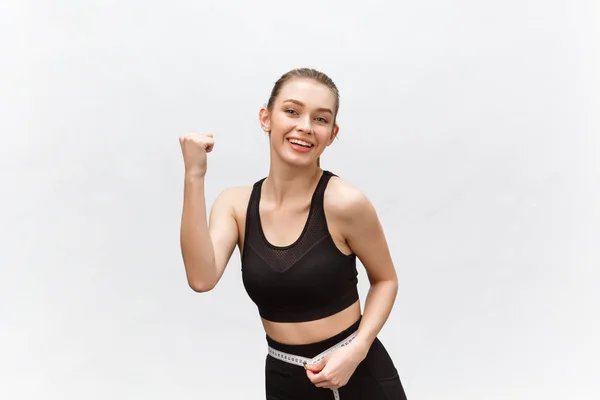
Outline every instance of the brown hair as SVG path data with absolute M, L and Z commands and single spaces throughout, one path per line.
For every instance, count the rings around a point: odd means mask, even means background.
M 276 81 L 273 87 L 266 107 L 270 111 L 272 111 L 274 103 L 282 88 L 286 83 L 295 78 L 303 78 L 312 79 L 328 87 L 334 95 L 335 99 L 334 114 L 334 125 L 336 124 L 336 120 L 339 107 L 339 90 L 331 78 L 324 73 L 314 69 L 308 68 L 297 68 L 287 72 Z M 317 158 L 317 165 L 320 166 L 320 160 Z

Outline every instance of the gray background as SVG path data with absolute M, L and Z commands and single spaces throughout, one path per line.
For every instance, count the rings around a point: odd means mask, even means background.
M 400 279 L 398 300 L 381 337 L 397 364 L 410 399 L 595 399 L 598 395 L 600 222 L 599 101 L 598 1 L 475 1 L 357 2 L 201 1 L 147 2 L 15 1 L 2 1 L 0 16 L 0 171 L 2 180 L 0 262 L 0 397 L 4 399 L 92 399 L 125 398 L 164 399 L 263 398 L 264 335 L 255 309 L 242 288 L 237 250 L 216 291 L 197 295 L 187 287 L 179 247 L 183 167 L 177 136 L 190 132 L 213 132 L 216 148 L 210 156 L 207 189 L 209 206 L 223 187 L 252 183 L 267 174 L 269 145 L 256 116 L 277 77 L 293 67 L 312 66 L 330 74 L 341 90 L 340 139 L 324 153 L 322 164 L 363 190 L 376 205 L 389 240 Z M 363 299 L 369 286 L 362 270 L 360 288 Z

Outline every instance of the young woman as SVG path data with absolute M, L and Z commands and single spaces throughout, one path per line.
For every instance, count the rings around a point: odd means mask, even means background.
M 396 367 L 377 336 L 388 318 L 397 294 L 397 277 L 384 234 L 373 206 L 364 194 L 337 176 L 320 168 L 319 157 L 337 136 L 339 129 L 336 120 L 339 104 L 338 90 L 332 80 L 323 73 L 310 69 L 297 69 L 284 74 L 274 85 L 267 105 L 259 110 L 261 128 L 270 136 L 270 168 L 268 176 L 247 187 L 234 187 L 222 191 L 214 202 L 207 222 L 204 188 L 208 152 L 213 150 L 214 143 L 212 134 L 189 134 L 180 138 L 185 167 L 185 185 L 180 237 L 182 254 L 188 283 L 195 292 L 205 292 L 213 289 L 220 279 L 236 245 L 240 249 L 243 283 L 250 298 L 257 306 L 266 334 L 267 350 L 265 370 L 266 399 L 271 400 L 312 400 L 325 399 L 398 400 L 406 398 Z M 370 289 L 362 312 L 357 289 L 356 258 L 365 266 L 370 283 Z

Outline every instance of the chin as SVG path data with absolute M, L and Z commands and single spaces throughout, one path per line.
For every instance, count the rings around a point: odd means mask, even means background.
M 317 164 L 317 160 L 315 158 L 311 157 L 297 157 L 292 156 L 292 157 L 288 156 L 283 158 L 283 161 L 291 166 L 303 168 L 304 167 L 309 167 Z
M 293 167 L 303 168 L 312 166 L 317 164 L 317 160 L 314 155 L 310 154 L 292 154 L 285 152 L 277 152 L 277 156 L 283 163 Z

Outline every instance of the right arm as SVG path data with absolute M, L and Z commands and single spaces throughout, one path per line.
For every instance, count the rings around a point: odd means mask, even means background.
M 190 134 L 179 137 L 184 160 L 185 172 L 184 197 L 180 233 L 180 245 L 188 283 L 195 292 L 205 292 L 214 288 L 220 279 L 238 241 L 238 232 L 233 205 L 232 189 L 224 190 L 215 201 L 211 211 L 210 220 L 210 226 L 207 220 L 204 180 L 207 168 L 207 153 L 212 151 L 214 144 L 213 134 Z
M 207 219 L 204 177 L 194 174 L 186 174 L 180 236 L 180 245 L 188 284 L 195 292 L 206 292 L 214 288 L 222 276 L 238 241 L 238 229 L 235 217 L 233 203 L 233 189 L 227 189 L 219 194 L 212 207 L 208 221 Z

